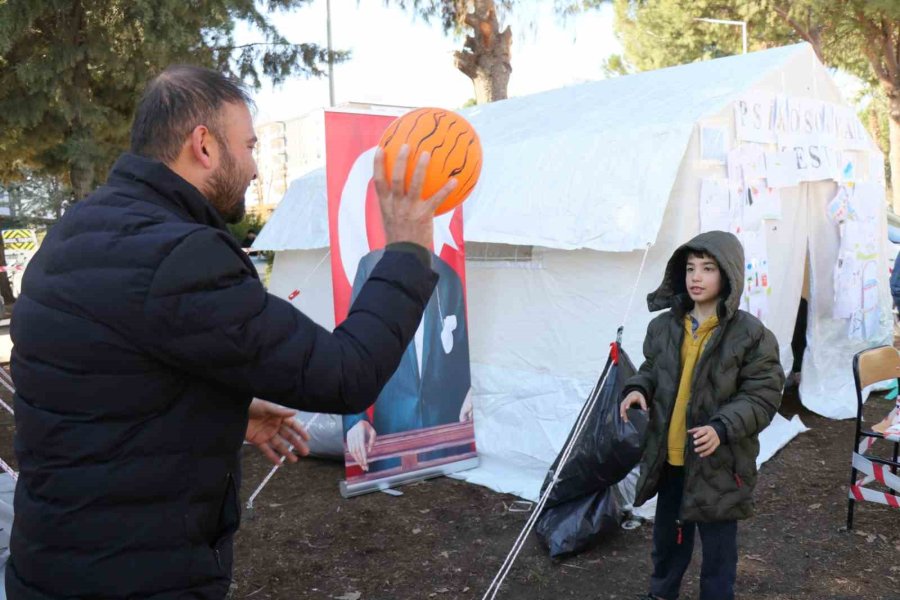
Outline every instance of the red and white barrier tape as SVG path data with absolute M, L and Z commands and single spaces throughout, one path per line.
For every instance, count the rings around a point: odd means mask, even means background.
M 887 416 L 886 421 L 890 423 L 886 430 L 883 434 L 888 441 L 900 443 L 900 396 L 898 396 L 897 404 L 893 411 Z
M 878 439 L 883 439 L 892 443 L 900 443 L 900 433 L 895 433 L 892 431 L 893 427 L 888 432 L 883 434 L 884 438 L 868 437 L 870 436 L 865 437 L 861 440 L 857 450 L 858 454 L 865 455 L 870 450 Z
M 864 437 L 860 442 L 857 451 L 859 454 L 863 455 L 871 449 L 875 442 L 877 438 L 871 437 Z
M 858 480 L 856 484 L 851 486 L 848 496 L 857 501 L 866 501 L 879 503 L 900 509 L 900 497 L 892 494 L 864 487 L 863 486 L 873 482 L 877 482 L 896 492 L 900 492 L 900 477 L 885 469 L 884 465 L 872 461 L 857 453 L 854 453 L 852 461 L 853 468 L 866 476 Z
M 848 497 L 856 501 L 866 501 L 886 505 L 895 508 L 900 508 L 900 496 L 893 495 L 868 488 L 863 487 L 860 485 L 855 485 L 851 487 Z
M 4 369 L 0 367 L 0 384 L 7 388 L 14 395 L 15 391 L 11 384 L 12 382 L 10 374 Z M 18 473 L 11 467 L 0 457 L 0 468 L 11 476 L 14 480 L 18 481 Z M 10 414 L 14 414 L 13 408 L 1 399 L 0 400 L 0 405 L 7 410 Z
M 18 480 L 18 473 L 4 461 L 0 457 L 0 468 L 7 473 L 16 481 Z
M 15 394 L 15 388 L 13 387 L 11 378 L 9 374 L 4 368 L 0 368 L 0 384 L 7 389 L 10 393 Z M 7 410 L 10 414 L 14 415 L 14 409 L 0 398 L 0 406 Z
M 875 481 L 882 484 L 895 491 L 900 492 L 900 476 L 894 474 L 887 470 L 884 465 L 872 461 L 861 455 L 854 453 L 852 462 L 853 468 L 867 476 L 868 482 Z

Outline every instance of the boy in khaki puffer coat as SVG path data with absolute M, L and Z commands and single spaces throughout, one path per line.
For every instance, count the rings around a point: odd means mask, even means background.
M 730 233 L 708 231 L 678 249 L 669 261 L 662 286 L 647 298 L 650 311 L 672 309 L 651 321 L 644 344 L 645 361 L 638 373 L 626 383 L 620 411 L 626 421 L 626 410 L 636 406 L 650 411 L 635 505 L 639 506 L 658 493 L 652 557 L 653 563 L 649 599 L 676 600 L 683 575 L 690 563 L 696 523 L 703 545 L 700 600 L 733 600 L 737 561 L 737 520 L 751 517 L 760 431 L 768 425 L 780 405 L 784 379 L 776 338 L 758 319 L 739 309 L 744 280 L 744 251 L 738 239 Z

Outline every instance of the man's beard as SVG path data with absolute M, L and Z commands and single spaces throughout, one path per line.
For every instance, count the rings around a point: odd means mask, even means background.
M 240 222 L 245 214 L 245 194 L 248 186 L 228 148 L 223 145 L 223 149 L 221 162 L 217 169 L 213 172 L 204 190 L 204 194 L 226 223 L 234 224 Z

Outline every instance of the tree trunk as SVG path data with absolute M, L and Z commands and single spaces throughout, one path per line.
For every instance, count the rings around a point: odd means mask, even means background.
M 511 70 L 511 49 L 512 33 L 508 26 L 501 33 L 494 0 L 473 0 L 473 11 L 466 15 L 465 23 L 473 32 L 467 36 L 463 50 L 455 53 L 455 66 L 473 81 L 476 103 L 483 104 L 507 98 L 507 91 Z
M 92 191 L 94 178 L 94 166 L 87 157 L 81 156 L 73 160 L 70 166 L 69 174 L 75 202 L 79 201 L 83 199 Z
M 70 148 L 69 169 L 70 182 L 76 202 L 83 199 L 93 190 L 95 165 L 93 158 L 87 150 L 93 147 L 93 133 L 90 127 L 86 125 L 83 112 L 85 105 L 89 104 L 91 96 L 88 58 L 85 46 L 86 11 L 81 1 L 75 1 L 72 6 L 72 19 L 74 27 L 72 44 L 76 52 L 77 60 L 72 70 L 72 81 L 70 89 L 70 101 L 74 109 L 69 134 L 73 142 Z
M 0 267 L 4 267 L 0 274 L 0 297 L 1 295 L 4 303 L 7 307 L 12 305 L 15 300 L 10 280 L 7 272 L 5 268 L 7 264 L 5 256 L 5 247 L 3 238 L 0 235 Z M 0 318 L 4 315 L 0 314 Z
M 824 57 L 823 46 L 822 33 L 825 29 L 824 24 L 817 22 L 813 22 L 811 10 L 807 14 L 806 24 L 790 16 L 791 7 L 789 2 L 779 5 L 772 6 L 775 13 L 805 41 L 811 45 L 817 57 L 822 64 L 827 64 Z
M 892 191 L 892 203 L 895 213 L 900 214 L 900 90 L 894 90 L 889 96 L 889 133 L 890 147 L 889 154 L 890 174 L 888 183 Z
M 888 152 L 890 148 L 885 148 L 882 141 L 882 130 L 880 118 L 881 117 L 880 104 L 876 98 L 873 98 L 869 105 L 868 114 L 868 126 L 869 132 L 876 144 L 881 150 L 883 152 Z

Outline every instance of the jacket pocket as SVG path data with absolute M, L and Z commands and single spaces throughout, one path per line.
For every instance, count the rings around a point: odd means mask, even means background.
M 744 448 L 732 448 L 731 472 L 737 488 L 743 490 L 748 496 L 755 486 L 757 476 L 757 472 L 755 458 L 747 458 L 749 453 L 744 451 Z
M 239 497 L 236 483 L 232 474 L 228 473 L 226 480 L 226 487 L 220 510 L 215 534 L 209 545 L 214 554 L 218 567 L 225 571 L 230 571 L 231 565 L 231 543 L 233 535 L 239 529 L 240 519 L 240 510 Z
M 226 487 L 219 514 L 218 523 L 216 529 L 216 534 L 213 543 L 213 547 L 223 538 L 233 534 L 238 530 L 240 521 L 240 511 L 239 498 L 236 483 L 232 474 L 228 473 L 226 480 Z

